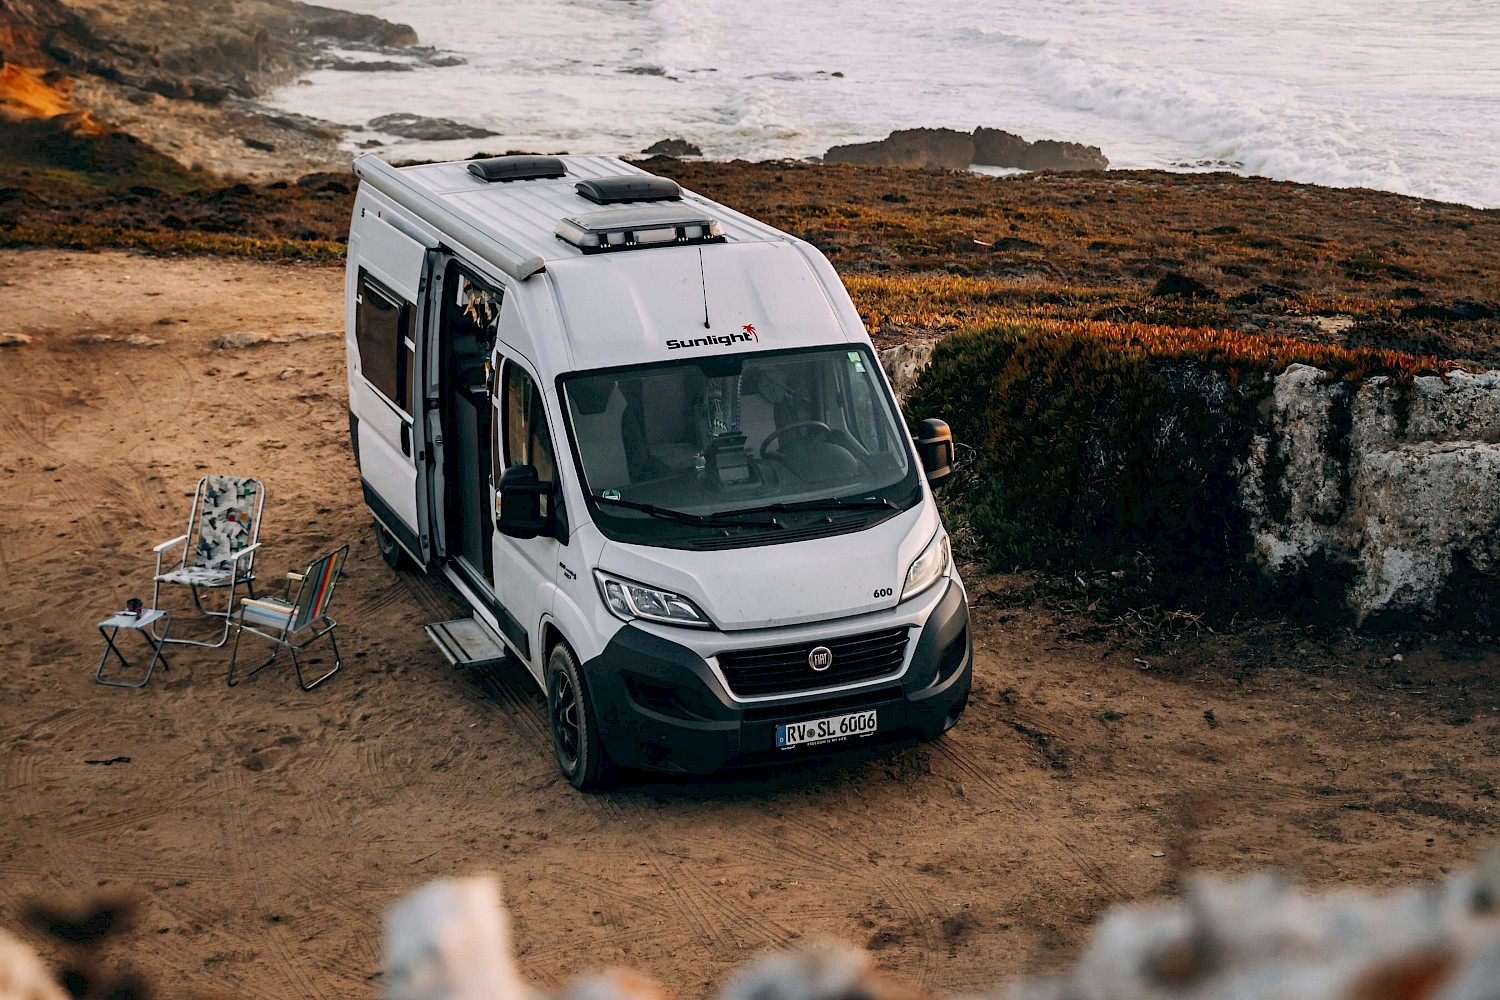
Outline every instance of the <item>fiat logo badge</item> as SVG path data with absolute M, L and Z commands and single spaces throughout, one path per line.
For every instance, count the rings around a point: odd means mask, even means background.
M 833 652 L 825 646 L 820 646 L 812 649 L 808 656 L 808 664 L 814 672 L 824 672 L 833 665 Z

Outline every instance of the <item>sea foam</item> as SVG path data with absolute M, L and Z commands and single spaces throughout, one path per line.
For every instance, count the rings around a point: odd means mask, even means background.
M 1219 166 L 1277 178 L 1341 186 L 1363 186 L 1490 207 L 1500 204 L 1500 36 L 1491 0 L 1328 0 L 1315 6 L 1292 0 L 1012 0 L 983 4 L 955 0 L 899 5 L 846 0 L 449 0 L 439 6 L 413 0 L 323 0 L 413 25 L 424 42 L 464 58 L 463 65 L 382 72 L 319 70 L 270 97 L 277 106 L 356 127 L 391 111 L 452 118 L 499 132 L 485 147 L 631 154 L 666 136 L 688 138 L 715 159 L 817 156 L 834 144 L 879 138 L 895 128 L 995 126 L 1035 137 L 1098 144 L 1117 167 L 1182 169 Z M 406 156 L 468 156 L 475 143 L 410 143 L 378 135 Z

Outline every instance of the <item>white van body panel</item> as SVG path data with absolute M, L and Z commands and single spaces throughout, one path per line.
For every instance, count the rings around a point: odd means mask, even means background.
M 609 542 L 599 557 L 600 570 L 672 590 L 691 598 L 722 631 L 733 631 L 838 619 L 888 609 L 898 604 L 906 570 L 938 529 L 938 516 L 932 504 L 924 503 L 858 534 L 706 553 Z M 890 591 L 890 596 L 875 598 L 876 591 Z
M 599 564 L 600 553 L 608 542 L 592 523 L 584 523 L 574 535 L 572 540 L 582 558 L 580 566 L 570 560 L 558 578 L 551 610 L 540 624 L 544 629 L 548 621 L 566 637 L 581 660 L 597 657 L 623 623 L 608 613 L 599 597 L 592 569 Z
M 385 516 L 400 523 L 386 525 L 398 538 L 417 539 L 413 556 L 420 559 L 424 554 L 426 508 L 421 468 L 416 459 L 418 430 L 412 426 L 418 417 L 405 411 L 363 379 L 354 337 L 359 275 L 361 269 L 421 315 L 429 253 L 438 243 L 410 225 L 398 228 L 383 219 L 378 212 L 358 213 L 349 239 L 346 305 L 346 345 L 350 361 L 348 379 L 351 412 L 362 416 L 356 432 L 363 480 L 389 505 Z
M 849 342 L 851 334 L 829 302 L 814 270 L 790 242 L 711 246 L 706 254 L 696 247 L 680 247 L 555 262 L 548 270 L 555 287 L 575 371 L 679 358 L 694 354 L 717 353 L 726 349 L 763 350 Z

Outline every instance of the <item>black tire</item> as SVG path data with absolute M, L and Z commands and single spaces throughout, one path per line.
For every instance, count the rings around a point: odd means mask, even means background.
M 597 723 L 576 658 L 566 643 L 558 643 L 550 653 L 547 665 L 547 704 L 554 751 L 561 773 L 576 788 L 586 791 L 605 790 L 613 784 L 615 769 L 599 737 Z
M 405 568 L 409 562 L 409 558 L 393 536 L 379 521 L 374 521 L 374 529 L 378 548 L 382 559 L 388 567 L 394 570 L 399 570 Z

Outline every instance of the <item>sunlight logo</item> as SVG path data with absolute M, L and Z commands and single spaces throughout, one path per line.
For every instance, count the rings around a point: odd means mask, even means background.
M 738 343 L 759 342 L 759 336 L 753 324 L 745 324 L 740 332 L 731 334 L 707 336 L 688 340 L 670 339 L 666 341 L 666 347 L 670 350 L 675 350 L 715 346 L 728 347 Z

